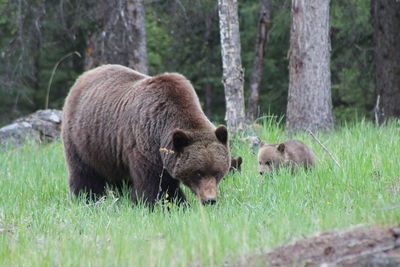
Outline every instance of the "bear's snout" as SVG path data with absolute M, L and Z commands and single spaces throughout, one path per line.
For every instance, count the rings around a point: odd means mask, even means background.
M 217 193 L 217 182 L 215 178 L 213 177 L 205 177 L 200 180 L 199 186 L 198 184 L 197 190 L 195 190 L 196 194 L 204 205 L 209 204 L 207 205 L 211 204 L 212 205 L 216 203 Z

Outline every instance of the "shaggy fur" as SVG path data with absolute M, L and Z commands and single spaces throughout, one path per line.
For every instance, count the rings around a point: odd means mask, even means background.
M 177 198 L 178 203 L 185 201 L 185 197 L 179 186 L 181 182 L 192 190 L 204 203 L 216 198 L 218 181 L 228 172 L 230 157 L 227 141 L 227 130 L 225 126 L 215 127 L 207 118 L 201 109 L 198 98 L 190 82 L 181 75 L 173 73 L 150 77 L 119 65 L 105 65 L 84 73 L 76 82 L 65 101 L 62 136 L 69 173 L 70 192 L 74 195 L 84 192 L 96 197 L 104 194 L 106 185 L 120 187 L 124 183 L 128 185 L 133 202 L 142 199 L 148 203 L 153 203 L 162 195 Z
M 293 172 L 296 171 L 298 166 L 302 166 L 307 169 L 311 168 L 315 164 L 316 158 L 314 154 L 303 142 L 296 140 L 290 140 L 280 144 L 267 144 L 261 141 L 258 157 L 260 174 L 263 174 L 265 172 L 269 172 L 275 169 L 282 167 L 291 167 Z

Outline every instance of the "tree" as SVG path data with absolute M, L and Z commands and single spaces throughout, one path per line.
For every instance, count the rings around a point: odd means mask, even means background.
M 244 80 L 240 54 L 240 41 L 237 0 L 218 0 L 219 19 L 221 43 L 221 51 L 223 67 L 223 76 L 222 80 L 225 88 L 226 112 L 226 119 L 228 128 L 230 132 L 235 133 L 243 129 L 245 125 L 245 115 L 243 89 L 243 84 Z
M 338 123 L 345 121 L 353 121 L 361 117 L 372 118 L 371 111 L 375 104 L 375 88 L 373 78 L 374 74 L 373 65 L 373 27 L 371 21 L 371 1 L 358 1 L 336 0 L 331 2 L 330 9 L 330 38 L 332 46 L 331 55 L 331 64 L 332 102 L 335 119 Z
M 374 45 L 375 77 L 376 93 L 379 98 L 377 109 L 379 115 L 378 120 L 380 121 L 395 117 L 400 117 L 400 2 L 393 0 L 371 0 L 374 31 Z
M 212 120 L 221 121 L 225 110 L 223 86 L 221 82 L 222 68 L 217 6 L 216 0 L 182 0 L 180 1 L 164 1 L 156 2 L 148 6 L 146 20 L 147 24 L 149 59 L 149 66 L 151 73 L 156 73 L 176 71 L 185 75 L 192 83 L 197 93 L 204 108 L 205 114 Z
M 102 1 L 98 0 L 90 12 L 90 13 L 97 25 L 96 26 L 88 41 L 88 45 L 86 51 L 86 68 L 88 69 L 105 63 L 112 64 L 121 64 L 132 68 L 143 73 L 148 73 L 147 60 L 145 20 L 145 13 L 143 0 L 124 0 Z
M 270 29 L 271 25 L 271 16 L 272 0 L 262 0 L 260 15 L 258 23 L 255 50 L 255 54 L 253 63 L 253 67 L 250 82 L 250 95 L 248 99 L 247 112 L 247 119 L 251 121 L 255 119 L 258 114 L 259 88 L 262 78 L 263 66 L 265 54 L 265 48 L 268 41 L 268 33 Z
M 308 129 L 312 131 L 321 130 L 330 130 L 333 126 L 330 72 L 330 52 L 329 29 L 329 1 L 325 0 L 292 0 L 291 15 L 292 19 L 289 55 L 289 86 L 286 125 L 288 131 L 304 130 Z

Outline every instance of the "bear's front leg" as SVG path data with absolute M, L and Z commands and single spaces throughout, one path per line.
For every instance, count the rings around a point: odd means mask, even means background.
M 155 204 L 164 193 L 161 187 L 160 180 L 163 174 L 163 168 L 156 165 L 150 162 L 138 151 L 134 151 L 134 152 L 130 154 L 129 161 L 129 168 L 131 179 L 131 198 L 135 203 L 142 201 L 146 204 L 151 206 Z
M 186 203 L 186 197 L 179 185 L 180 183 L 178 180 L 174 179 L 164 170 L 164 173 L 162 179 L 162 191 L 165 192 L 167 200 L 170 202 L 177 203 L 175 204 L 180 205 Z

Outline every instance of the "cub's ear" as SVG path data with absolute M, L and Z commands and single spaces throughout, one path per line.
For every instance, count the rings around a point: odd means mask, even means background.
M 228 137 L 228 133 L 227 129 L 224 125 L 219 125 L 215 131 L 216 136 L 218 140 L 222 143 L 226 145 L 227 143 Z
M 242 157 L 239 156 L 237 159 L 237 164 L 238 162 L 237 166 L 240 167 L 242 163 L 243 160 Z
M 285 151 L 285 145 L 286 144 L 282 143 L 278 145 L 277 150 L 282 153 Z
M 190 138 L 189 137 L 183 130 L 179 129 L 175 129 L 173 132 L 173 145 L 175 150 L 179 152 L 181 152 L 185 146 L 188 146 L 190 142 Z
M 262 147 L 266 145 L 267 143 L 263 141 L 262 140 L 259 144 L 259 147 Z
M 240 166 L 242 163 L 242 159 L 239 155 L 239 157 L 231 157 L 231 166 L 236 168 L 240 167 Z

